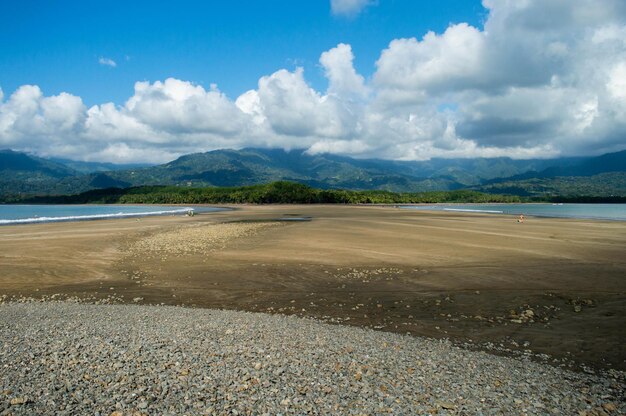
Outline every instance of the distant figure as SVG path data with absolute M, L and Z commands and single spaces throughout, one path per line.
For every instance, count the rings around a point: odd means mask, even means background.
M 522 214 L 521 213 L 517 221 L 519 223 L 523 223 L 524 221 L 524 215 Z

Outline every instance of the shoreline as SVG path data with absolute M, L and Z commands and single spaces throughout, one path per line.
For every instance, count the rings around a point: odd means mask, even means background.
M 1 204 L 6 206 L 94 206 L 94 207 L 111 206 L 111 207 L 177 207 L 178 209 L 173 211 L 163 211 L 164 212 L 124 213 L 124 214 L 94 214 L 74 217 L 45 217 L 45 219 L 37 219 L 37 217 L 23 219 L 0 219 L 0 227 L 13 225 L 31 225 L 31 224 L 53 223 L 53 222 L 79 222 L 79 221 L 111 220 L 120 218 L 143 218 L 149 216 L 185 215 L 188 210 L 193 210 L 194 207 L 213 208 L 217 211 L 237 210 L 245 207 L 282 206 L 282 207 L 294 206 L 303 206 L 301 204 Z M 501 203 L 415 203 L 415 204 L 306 204 L 304 206 L 332 207 L 332 206 L 350 207 L 378 207 L 410 210 L 413 207 L 417 208 L 414 210 L 423 212 L 423 211 L 430 211 L 430 212 L 451 212 L 465 215 L 488 215 L 488 216 L 502 215 L 502 216 L 514 217 L 522 212 L 526 218 L 566 219 L 567 220 L 626 222 L 626 218 L 612 218 L 603 216 L 579 215 L 576 216 L 531 213 L 527 214 L 520 211 L 520 213 L 508 213 L 508 212 L 490 210 L 475 210 L 471 209 L 451 208 L 446 210 L 445 207 L 472 206 L 504 207 L 513 205 L 544 205 L 544 206 L 594 205 L 594 204 L 575 203 L 556 204 L 547 202 Z M 595 205 L 620 205 L 620 204 L 595 204 Z M 204 214 L 203 212 L 197 212 L 195 215 Z M 427 207 L 433 207 L 431 211 Z
M 129 218 L 141 218 L 157 216 L 188 215 L 192 210 L 196 216 L 194 205 L 190 204 L 184 205 L 180 204 L 174 205 L 154 204 L 75 204 L 51 204 L 54 206 L 66 207 L 79 206 L 84 206 L 129 207 L 146 207 L 146 211 L 151 207 L 176 207 L 176 209 L 155 211 L 125 212 L 98 214 L 72 215 L 60 216 L 53 217 L 47 216 L 38 216 L 26 218 L 4 219 L 0 219 L 0 226 L 21 225 L 76 222 L 120 219 Z M 212 211 L 201 211 L 201 213 L 217 212 L 230 209 L 225 207 L 208 206 L 203 208 L 212 208 Z M 36 204 L 19 204 L 16 206 L 33 206 Z

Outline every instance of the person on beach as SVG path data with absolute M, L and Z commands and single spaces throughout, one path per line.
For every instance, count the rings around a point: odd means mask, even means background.
M 520 215 L 517 222 L 519 223 L 523 223 L 524 221 L 524 216 L 525 215 L 521 214 Z

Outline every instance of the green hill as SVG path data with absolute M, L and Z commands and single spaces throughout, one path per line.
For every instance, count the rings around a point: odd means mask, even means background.
M 535 178 L 505 181 L 470 188 L 478 191 L 487 193 L 517 195 L 527 197 L 553 197 L 557 196 L 568 197 L 590 196 L 595 197 L 618 196 L 626 196 L 626 172 L 608 172 L 595 175 L 587 176 L 563 176 L 548 178 Z
M 69 178 L 78 174 L 76 171 L 62 164 L 10 150 L 0 150 L 0 194 L 8 195 L 6 194 L 38 193 L 44 191 L 53 187 L 65 178 Z
M 374 159 L 358 159 L 328 154 L 311 155 L 301 150 L 286 151 L 279 149 L 244 149 L 240 150 L 222 150 L 186 155 L 165 164 L 153 166 L 126 166 L 57 160 L 53 161 L 11 151 L 0 151 L 0 196 L 4 201 L 20 195 L 60 195 L 75 194 L 96 189 L 163 185 L 187 188 L 251 186 L 279 181 L 295 182 L 322 189 L 376 190 L 398 192 L 420 192 L 446 190 L 471 189 L 489 193 L 502 193 L 523 196 L 562 195 L 591 195 L 595 196 L 626 195 L 624 187 L 624 175 L 626 163 L 626 151 L 588 158 L 571 158 L 516 160 L 505 158 L 433 159 L 426 161 L 393 161 Z

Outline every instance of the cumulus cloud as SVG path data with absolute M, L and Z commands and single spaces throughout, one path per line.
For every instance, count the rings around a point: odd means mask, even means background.
M 348 98 L 364 98 L 367 94 L 367 89 L 364 82 L 364 77 L 357 73 L 353 65 L 354 56 L 350 45 L 340 43 L 338 46 L 322 53 L 320 58 L 320 62 L 324 69 L 329 82 L 329 93 Z
M 420 41 L 414 38 L 393 40 L 377 62 L 377 71 L 375 75 L 375 82 L 382 90 L 403 92 L 412 91 L 418 101 L 421 97 L 420 93 L 425 92 L 435 93 L 444 92 L 475 86 L 488 81 L 482 79 L 487 49 L 485 36 L 482 32 L 466 23 L 450 26 L 441 36 L 429 31 Z
M 117 63 L 112 59 L 104 57 L 100 57 L 98 61 L 99 63 L 100 64 L 106 66 L 113 67 L 113 68 L 117 66 Z
M 623 1 L 501 1 L 487 0 L 483 3 L 490 11 L 483 30 L 464 23 L 452 25 L 442 34 L 428 33 L 419 40 L 415 38 L 394 40 L 381 54 L 374 77 L 378 105 L 393 112 L 399 108 L 424 106 L 453 102 L 459 107 L 454 116 L 455 131 L 458 137 L 478 145 L 476 150 L 497 149 L 514 156 L 526 156 L 531 148 L 544 155 L 579 154 L 591 148 L 586 143 L 600 144 L 603 152 L 626 147 L 626 139 L 611 140 L 623 125 L 623 113 L 619 113 L 620 69 L 626 58 L 624 31 L 626 27 L 626 8 Z
M 191 83 L 171 78 L 163 82 L 158 81 L 152 84 L 148 82 L 136 82 L 135 87 L 135 94 L 126 102 L 125 109 L 128 114 L 141 123 L 169 133 L 209 132 L 222 135 L 230 135 L 241 131 L 243 121 L 240 112 L 232 102 L 214 86 L 208 92 L 202 87 Z
M 375 3 L 371 0 L 331 0 L 331 11 L 333 15 L 340 16 L 354 17 L 355 16 L 368 6 Z
M 66 93 L 62 93 L 56 96 L 45 97 L 39 87 L 31 85 L 24 85 L 17 89 L 9 98 L 7 102 L 0 103 L 0 143 L 5 147 L 28 148 L 36 151 L 58 145 L 65 145 L 74 140 L 73 138 L 82 131 L 85 118 L 85 107 L 80 98 Z
M 307 84 L 304 78 L 304 72 L 302 68 L 298 68 L 293 72 L 282 70 L 260 79 L 257 93 L 260 107 L 272 131 L 279 135 L 289 136 L 295 139 L 302 138 L 301 144 L 305 144 L 313 138 L 331 137 L 336 138 L 346 138 L 350 137 L 354 128 L 354 120 L 349 109 L 342 101 L 330 95 L 324 95 L 316 91 Z
M 260 78 L 256 87 L 231 100 L 214 85 L 207 87 L 174 78 L 152 82 L 136 82 L 133 94 L 123 104 L 105 103 L 87 108 L 79 97 L 66 93 L 48 97 L 35 85 L 24 85 L 9 95 L 0 92 L 0 146 L 42 154 L 91 160 L 163 162 L 185 153 L 252 146 L 308 149 L 310 153 L 332 152 L 355 156 L 411 160 L 439 157 L 509 156 L 519 158 L 593 154 L 626 149 L 626 3 L 619 0 L 553 0 L 484 0 L 488 15 L 483 27 L 474 27 L 466 23 L 453 24 L 441 33 L 430 32 L 414 38 L 391 40 L 376 62 L 376 72 L 366 78 L 355 69 L 352 46 L 342 43 L 321 53 L 319 63 L 329 83 L 325 92 L 314 89 L 307 81 L 303 68 L 281 69 Z M 350 3 L 358 11 L 368 2 L 336 3 L 338 10 Z

